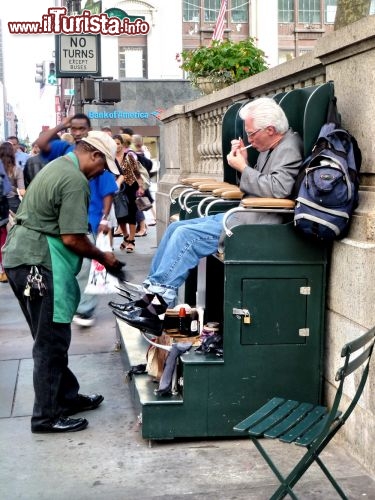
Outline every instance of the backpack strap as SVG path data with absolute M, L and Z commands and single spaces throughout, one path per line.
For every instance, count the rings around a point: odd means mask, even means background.
M 338 129 L 341 127 L 341 116 L 339 112 L 338 113 L 337 102 L 337 98 L 334 96 L 332 96 L 329 101 L 327 113 L 327 116 L 326 123 L 334 123 Z

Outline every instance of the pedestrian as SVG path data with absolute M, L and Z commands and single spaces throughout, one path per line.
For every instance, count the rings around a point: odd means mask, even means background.
M 87 213 L 90 193 L 88 181 L 98 176 L 108 169 L 117 174 L 118 170 L 114 161 L 116 148 L 114 141 L 105 133 L 98 132 L 92 136 L 88 135 L 79 142 L 74 151 L 46 165 L 29 186 L 3 249 L 3 264 L 10 284 L 29 326 L 34 341 L 33 348 L 34 371 L 33 376 L 35 397 L 31 421 L 31 432 L 52 433 L 78 431 L 86 428 L 89 422 L 84 418 L 69 418 L 80 411 L 92 410 L 98 407 L 104 399 L 102 395 L 96 394 L 89 396 L 79 394 L 79 384 L 75 376 L 68 366 L 68 351 L 71 339 L 71 321 L 79 301 L 79 290 L 75 275 L 79 271 L 82 257 L 94 259 L 104 265 L 108 272 L 121 276 L 122 263 L 118 261 L 112 252 L 102 252 L 87 239 Z
M 136 154 L 130 150 L 131 140 L 130 136 L 123 134 L 113 136 L 117 146 L 117 159 L 121 175 L 117 180 L 118 187 L 125 192 L 127 199 L 128 212 L 126 216 L 122 216 L 116 215 L 117 220 L 123 235 L 123 240 L 120 246 L 120 250 L 130 253 L 134 253 L 135 247 L 136 217 L 137 209 L 136 202 L 137 192 L 143 192 L 143 184 L 140 173 L 137 167 L 138 163 Z M 116 205 L 115 212 L 116 214 Z
M 29 155 L 24 151 L 22 149 L 17 136 L 10 136 L 8 137 L 7 137 L 6 141 L 11 143 L 13 147 L 15 155 L 15 164 L 22 169 L 24 169 L 26 162 L 29 157 Z
M 15 157 L 14 148 L 10 142 L 6 141 L 0 145 L 0 159 L 5 169 L 8 178 L 11 184 L 11 191 L 7 194 L 9 209 L 15 215 L 21 202 L 21 198 L 25 193 L 25 188 L 23 170 L 20 166 L 17 166 Z

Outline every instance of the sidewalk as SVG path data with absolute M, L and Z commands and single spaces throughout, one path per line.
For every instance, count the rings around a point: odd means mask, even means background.
M 119 352 L 115 351 L 115 319 L 106 303 L 113 297 L 102 297 L 97 312 L 97 322 L 92 328 L 82 329 L 73 325 L 70 353 L 70 365 L 80 381 L 82 393 L 100 392 L 106 397 L 100 408 L 85 415 L 89 421 L 89 427 L 81 432 L 56 435 L 31 434 L 30 429 L 30 417 L 33 399 L 32 379 L 31 336 L 17 303 L 7 284 L 0 284 L 0 496 L 2 500 L 66 500 L 107 499 L 118 500 L 183 499 L 267 500 L 276 488 L 277 482 L 260 456 L 247 440 L 187 440 L 150 443 L 142 439 L 126 382 Z M 348 450 L 333 442 L 323 455 L 328 467 L 351 499 L 375 498 L 375 480 L 348 454 Z M 136 253 L 129 255 L 117 250 L 122 239 L 115 238 L 116 253 L 127 262 L 128 279 L 138 283 L 144 278 L 156 244 L 156 227 L 150 227 L 147 237 L 136 239 Z M 296 487 L 294 492 L 302 499 L 337 499 L 337 494 L 318 468 L 313 466 Z M 273 449 L 275 461 L 282 464 L 283 471 L 290 470 L 302 450 L 291 446 L 284 447 L 278 442 L 266 441 L 267 449 Z

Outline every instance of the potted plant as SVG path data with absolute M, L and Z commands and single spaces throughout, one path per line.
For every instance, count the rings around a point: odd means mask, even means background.
M 205 93 L 209 93 L 239 81 L 267 69 L 267 65 L 264 52 L 255 46 L 252 37 L 238 42 L 234 42 L 230 40 L 221 41 L 213 41 L 210 46 L 202 46 L 192 50 L 183 50 L 181 54 L 177 54 L 178 61 L 181 62 L 180 68 L 187 72 L 192 85 L 199 88 Z

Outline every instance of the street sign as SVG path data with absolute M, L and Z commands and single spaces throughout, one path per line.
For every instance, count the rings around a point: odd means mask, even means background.
M 66 96 L 70 96 L 75 95 L 75 93 L 74 89 L 70 89 L 66 88 L 65 90 L 64 88 L 64 95 Z
M 86 76 L 101 76 L 101 63 L 100 40 L 100 35 L 88 35 L 78 34 L 76 35 L 56 35 L 55 39 L 56 47 L 56 76 L 59 78 L 78 78 Z

